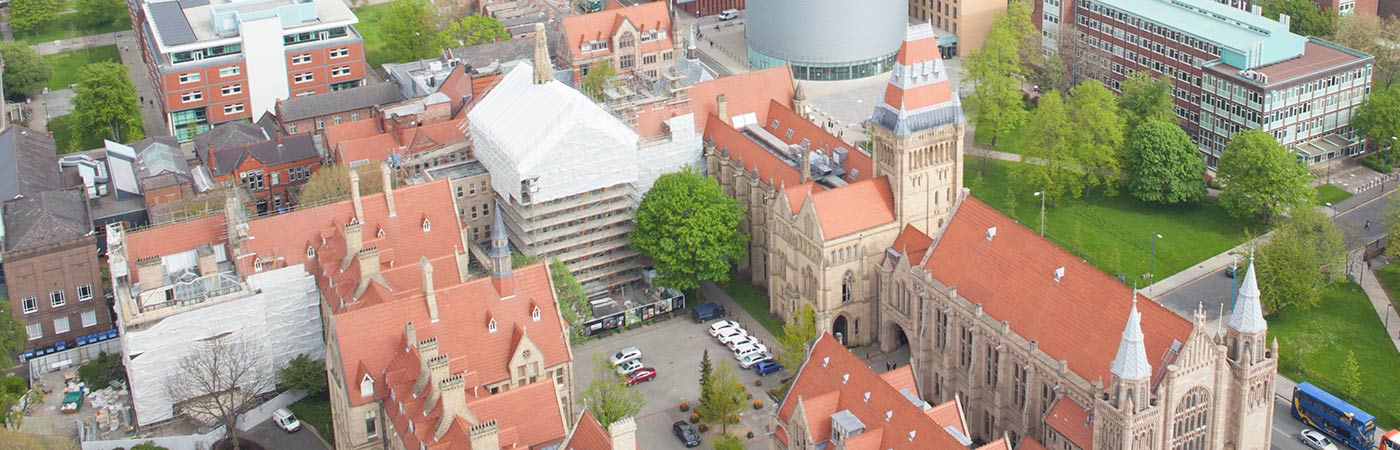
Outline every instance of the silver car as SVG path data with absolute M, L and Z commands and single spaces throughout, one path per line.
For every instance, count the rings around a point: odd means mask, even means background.
M 740 366 L 745 369 L 750 369 L 753 365 L 763 361 L 771 359 L 772 357 L 771 353 L 767 352 L 759 352 L 757 353 L 751 353 L 740 358 L 739 361 Z
M 639 349 L 635 347 L 627 347 L 617 352 L 609 358 L 610 363 L 615 366 L 620 365 L 628 361 L 639 359 L 643 356 L 642 355 Z
M 1323 450 L 1337 450 L 1337 447 L 1332 443 L 1328 437 L 1317 431 L 1312 429 L 1305 429 L 1301 432 L 1300 439 L 1306 446 L 1314 449 Z

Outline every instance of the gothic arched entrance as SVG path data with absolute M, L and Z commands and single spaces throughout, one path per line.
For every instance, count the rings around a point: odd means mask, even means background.
M 832 333 L 835 338 L 844 345 L 848 342 L 849 337 L 848 328 L 848 322 L 845 315 L 843 314 L 837 316 L 832 325 Z

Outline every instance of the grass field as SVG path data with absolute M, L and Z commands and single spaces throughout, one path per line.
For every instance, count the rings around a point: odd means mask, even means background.
M 1374 272 L 1383 286 L 1396 310 L 1400 310 L 1400 264 L 1389 264 Z
M 1322 306 L 1310 311 L 1289 311 L 1268 318 L 1271 337 L 1278 339 L 1280 348 L 1280 374 L 1296 381 L 1308 381 L 1375 415 L 1380 426 L 1392 429 L 1400 424 L 1400 383 L 1395 383 L 1396 374 L 1400 374 L 1400 355 L 1383 332 L 1380 320 L 1360 287 L 1351 283 L 1338 283 L 1325 293 Z M 1340 382 L 1343 362 L 1348 354 L 1342 349 L 1353 351 L 1360 364 L 1362 383 L 1361 395 L 1354 397 L 1345 397 Z
M 131 25 L 129 21 L 121 20 L 114 24 L 104 24 L 97 26 L 90 26 L 80 23 L 79 15 L 75 13 L 66 13 L 58 15 L 55 21 L 30 33 L 15 33 L 15 38 L 18 42 L 29 45 L 96 34 L 120 31 L 130 29 Z
M 48 123 L 47 128 L 53 135 L 58 153 L 61 154 L 88 150 L 103 147 L 103 139 L 99 136 L 91 136 L 79 129 L 74 116 L 70 114 L 52 118 Z
M 1052 199 L 1045 212 L 1046 237 L 1110 274 L 1123 274 L 1130 285 L 1135 279 L 1143 286 L 1150 281 L 1145 275 L 1153 264 L 1153 233 L 1162 235 L 1155 243 L 1155 269 L 1158 279 L 1162 279 L 1236 246 L 1247 239 L 1247 226 L 1229 217 L 1225 211 L 1211 200 L 1197 205 L 1172 207 L 1143 203 L 1123 193 L 1113 198 L 1092 192 L 1081 199 Z M 1040 202 L 1029 187 L 1015 187 L 1016 209 L 1010 212 L 1008 194 L 1011 188 L 1010 172 L 1018 163 L 968 156 L 965 171 L 974 196 L 1015 218 L 1033 230 L 1039 230 Z M 1265 230 L 1248 230 L 1258 234 Z M 975 178 L 983 171 L 980 181 Z
M 1318 205 L 1329 203 L 1335 204 L 1352 196 L 1352 194 L 1340 188 L 1326 184 L 1316 187 L 1317 195 L 1316 201 Z
M 1024 136 L 1022 130 L 1025 128 L 1017 128 L 1017 129 L 998 138 L 995 150 L 1008 153 L 1021 154 L 1021 149 Z M 977 144 L 990 147 L 991 137 L 990 133 L 984 133 L 981 128 L 976 128 L 974 139 Z
M 393 62 L 385 52 L 380 23 L 388 12 L 389 2 L 377 5 L 363 6 L 355 9 L 354 11 L 359 21 L 355 26 L 356 30 L 361 34 L 364 39 L 366 61 L 371 70 L 378 70 L 383 63 Z
M 742 279 L 731 279 L 730 283 L 718 285 L 748 313 L 775 337 L 782 336 L 783 323 L 769 314 L 769 306 L 765 292 Z
M 334 447 L 334 438 L 332 416 L 327 393 L 322 393 L 317 395 L 308 396 L 292 404 L 288 407 L 301 422 L 315 428 L 318 434 Z
M 69 85 L 78 83 L 79 69 L 88 64 L 105 61 L 120 62 L 120 54 L 116 45 L 106 45 L 42 56 L 43 59 L 49 63 L 52 69 L 52 75 L 46 86 L 51 90 L 67 89 Z

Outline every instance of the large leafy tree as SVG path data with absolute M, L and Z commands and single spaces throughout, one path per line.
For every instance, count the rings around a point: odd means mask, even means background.
M 121 0 L 73 0 L 76 13 L 81 17 L 84 22 L 93 25 L 99 25 L 116 24 L 129 19 L 128 11 L 125 2 Z
M 313 173 L 306 183 L 299 187 L 298 200 L 301 204 L 311 204 L 341 200 L 349 197 L 350 189 L 349 168 L 341 164 L 334 164 L 319 167 Z M 379 172 L 379 167 L 374 165 L 363 165 L 354 169 L 359 177 L 360 181 L 360 195 L 367 195 L 380 192 L 383 188 L 383 179 Z
M 288 362 L 287 366 L 281 369 L 278 374 L 279 382 L 288 389 L 299 390 L 309 395 L 316 395 L 326 391 L 328 385 L 326 367 L 323 360 L 313 359 L 305 354 L 300 354 Z
M 1342 233 L 1327 215 L 1313 207 L 1304 205 L 1293 209 L 1268 241 L 1259 249 L 1256 259 L 1259 286 L 1265 306 L 1276 313 L 1286 308 L 1301 309 L 1310 309 L 1319 305 L 1323 294 L 1329 284 L 1337 280 L 1344 269 L 1346 251 Z
M 708 386 L 702 386 L 702 391 L 708 391 L 708 396 L 702 399 L 696 411 L 706 420 L 720 423 L 723 431 L 727 433 L 727 425 L 737 422 L 735 419 L 743 407 L 746 399 L 746 392 L 744 387 L 737 377 L 731 364 L 727 361 L 721 360 L 715 367 L 708 380 Z
M 778 338 L 779 342 L 778 351 L 776 357 L 779 363 L 790 370 L 796 371 L 801 365 L 807 356 L 807 346 L 814 342 L 816 335 L 816 327 L 814 309 L 809 305 L 805 305 L 795 314 L 789 318 L 788 323 L 784 326 L 782 335 Z
M 440 47 L 444 49 L 476 45 L 506 40 L 511 37 L 509 33 L 498 19 L 486 15 L 474 14 L 449 24 L 440 34 Z
M 1391 85 L 1386 87 L 1376 87 L 1365 101 L 1357 108 L 1355 116 L 1350 120 L 1350 125 L 1364 137 L 1376 143 L 1383 150 L 1390 151 L 1395 143 L 1391 137 L 1400 136 L 1400 85 Z
M 708 349 L 705 349 L 702 355 L 699 381 L 700 389 L 699 404 L 704 404 L 710 396 L 710 390 L 711 384 L 710 380 L 713 373 L 713 364 L 708 353 Z
M 4 67 L 3 88 L 8 97 L 15 99 L 27 96 L 41 90 L 53 74 L 50 65 L 31 48 L 25 45 L 13 42 L 0 42 L 0 56 L 3 56 Z
M 744 211 L 738 201 L 725 195 L 717 182 L 689 169 L 661 176 L 643 198 L 635 215 L 636 227 L 629 236 L 632 246 L 655 261 L 658 274 L 655 283 L 681 291 L 697 288 L 701 279 L 722 282 L 728 281 L 731 264 L 744 256 L 745 248 L 748 238 L 738 227 Z
M 1083 171 L 1085 184 L 1089 187 L 1100 187 L 1110 195 L 1115 195 L 1123 170 L 1122 156 L 1124 152 L 1125 121 L 1119 113 L 1116 96 L 1097 80 L 1086 80 L 1069 91 L 1069 106 L 1068 143 L 1071 156 Z
M 22 423 L 24 418 L 23 411 L 14 408 L 24 396 L 29 395 L 30 390 L 27 380 L 22 377 L 11 375 L 0 375 L 0 428 L 18 429 Z M 4 355 L 8 361 L 8 355 Z
M 602 94 L 611 79 L 617 76 L 617 71 L 608 60 L 604 59 L 596 62 L 590 66 L 588 72 L 584 76 L 582 82 L 582 92 L 595 100 L 602 100 Z
M 563 262 L 556 258 L 550 261 L 549 270 L 558 306 L 562 316 L 568 323 L 573 324 L 569 338 L 571 345 L 579 345 L 588 338 L 586 327 L 581 325 L 593 319 L 591 310 L 586 293 L 580 283 Z
M 1128 189 L 1131 195 L 1141 201 L 1166 205 L 1197 202 L 1205 198 L 1207 191 L 1205 176 L 1206 168 L 1199 153 L 1187 134 L 1175 123 L 1152 120 L 1141 125 L 1134 130 L 1128 144 Z
M 1171 83 L 1164 79 L 1153 78 L 1144 72 L 1135 72 L 1127 77 L 1121 84 L 1120 111 L 1124 115 L 1126 129 L 1130 132 L 1139 125 L 1148 121 L 1155 120 L 1170 122 L 1175 120 L 1173 93 Z
M 32 33 L 36 30 L 54 21 L 60 8 L 60 0 L 12 0 L 10 4 L 9 23 L 13 30 L 25 33 Z
M 431 3 L 426 0 L 393 0 L 390 4 L 381 25 L 385 51 L 391 56 L 391 60 L 397 62 L 420 60 L 433 56 L 438 48 L 430 43 L 436 38 L 436 17 Z
M 1373 83 L 1378 87 L 1389 86 L 1400 68 L 1400 52 L 1393 51 L 1393 36 L 1400 35 L 1400 18 L 1392 17 L 1382 19 L 1372 14 L 1358 12 L 1337 18 L 1331 39 L 1343 46 L 1374 56 Z
M 1327 37 L 1333 35 L 1333 25 L 1337 14 L 1333 11 L 1324 9 L 1318 5 L 1308 0 L 1267 0 L 1262 3 L 1264 17 L 1277 18 L 1282 14 L 1290 15 L 1290 31 L 1298 35 Z
M 3 300 L 0 304 L 0 373 L 8 373 L 13 361 L 10 356 L 23 351 L 27 341 L 27 334 L 22 322 L 14 318 L 11 312 L 11 303 Z
M 1309 202 L 1316 194 L 1308 185 L 1312 178 L 1306 167 L 1298 161 L 1295 153 L 1280 145 L 1272 135 L 1256 130 L 1247 130 L 1236 133 L 1224 150 L 1218 169 L 1218 177 L 1224 185 L 1220 198 L 1221 205 L 1234 217 L 1271 220 L 1281 217 L 1295 206 Z
M 1012 132 L 1026 120 L 1027 114 L 1022 104 L 1021 84 L 1026 72 L 1022 63 L 1022 51 L 1028 36 L 1035 32 L 1030 18 L 1031 8 L 1022 2 L 1010 2 L 1007 9 L 997 15 L 989 29 L 982 48 L 975 50 L 968 56 L 964 65 L 964 77 L 974 85 L 973 92 L 966 100 L 974 125 L 990 133 L 993 146 L 999 137 Z
M 632 389 L 625 385 L 621 377 L 614 373 L 612 366 L 600 355 L 596 355 L 592 361 L 593 379 L 581 395 L 582 403 L 595 417 L 605 429 L 617 420 L 637 415 L 640 411 L 645 401 L 639 391 Z
M 1043 94 L 1024 129 L 1023 159 L 1029 164 L 1018 165 L 1012 173 L 1016 183 L 1028 188 L 1041 191 L 1051 199 L 1057 199 L 1067 194 L 1078 197 L 1086 185 L 1085 173 L 1076 160 L 1070 146 L 1071 125 L 1063 98 L 1057 90 Z
M 79 82 L 72 101 L 74 106 L 73 113 L 77 122 L 87 133 L 119 142 L 129 142 L 144 139 L 143 123 L 135 87 L 126 69 L 122 64 L 113 62 L 101 62 L 87 65 L 80 69 Z

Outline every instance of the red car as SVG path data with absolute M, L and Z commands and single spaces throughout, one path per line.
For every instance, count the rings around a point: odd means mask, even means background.
M 631 372 L 627 375 L 626 384 L 630 386 L 640 383 L 653 380 L 656 377 L 657 373 L 656 369 L 648 367 L 644 367 Z

